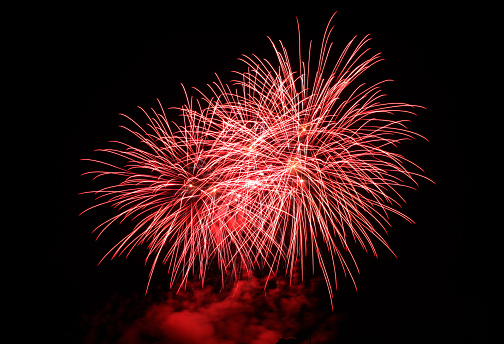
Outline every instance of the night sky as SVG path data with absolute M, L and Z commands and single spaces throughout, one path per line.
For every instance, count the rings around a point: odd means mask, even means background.
M 484 117 L 477 110 L 481 90 L 482 30 L 472 24 L 479 14 L 470 10 L 431 8 L 399 8 L 327 5 L 312 7 L 309 1 L 301 7 L 265 8 L 258 4 L 200 7 L 195 4 L 146 8 L 41 8 L 37 21 L 30 24 L 22 48 L 26 77 L 18 107 L 24 111 L 14 137 L 25 143 L 14 145 L 22 151 L 22 191 L 15 231 L 19 230 L 22 240 L 6 244 L 16 246 L 17 276 L 11 281 L 21 304 L 16 322 L 23 327 L 17 332 L 20 343 L 132 343 L 225 342 L 232 343 L 240 332 L 244 342 L 266 343 L 271 338 L 294 336 L 311 343 L 483 343 L 487 341 L 488 245 L 489 231 L 495 229 L 485 224 L 480 182 L 482 154 L 480 122 Z M 145 122 L 139 107 L 157 107 L 157 98 L 166 107 L 183 105 L 185 101 L 181 85 L 202 89 L 215 80 L 214 72 L 225 81 L 233 78 L 232 70 L 241 70 L 243 64 L 237 60 L 242 54 L 253 54 L 273 60 L 270 38 L 283 41 L 291 54 L 297 53 L 296 15 L 300 22 L 303 42 L 313 39 L 316 50 L 330 16 L 337 10 L 332 37 L 334 59 L 353 36 L 371 34 L 370 48 L 386 58 L 364 75 L 362 81 L 395 80 L 384 87 L 389 100 L 425 106 L 412 118 L 411 129 L 428 138 L 429 142 L 420 139 L 404 144 L 400 152 L 422 167 L 435 184 L 420 179 L 418 191 L 405 191 L 404 212 L 416 222 L 415 226 L 396 218 L 386 239 L 399 258 L 394 258 L 385 247 L 378 247 L 379 259 L 357 252 L 361 274 L 356 277 L 357 293 L 350 279 L 341 277 L 331 313 L 328 294 L 315 277 L 310 282 L 287 288 L 280 278 L 265 295 L 250 287 L 261 282 L 254 280 L 234 294 L 212 290 L 212 278 L 204 291 L 194 282 L 187 294 L 175 296 L 168 289 L 162 267 L 158 269 L 150 292 L 144 296 L 149 270 L 143 263 L 145 249 L 139 248 L 126 260 L 121 258 L 96 266 L 103 255 L 121 238 L 121 226 L 115 226 L 96 242 L 92 229 L 115 212 L 109 208 L 78 215 L 94 203 L 93 197 L 79 193 L 97 188 L 90 178 L 80 175 L 94 167 L 80 159 L 97 157 L 94 149 L 110 147 L 107 141 L 129 139 L 119 126 L 127 123 L 117 113 L 123 113 Z M 163 325 L 172 328 L 173 337 L 163 332 Z M 184 333 L 193 333 L 193 338 L 183 338 Z M 214 325 L 217 317 L 223 326 Z M 235 331 L 226 337 L 222 332 Z

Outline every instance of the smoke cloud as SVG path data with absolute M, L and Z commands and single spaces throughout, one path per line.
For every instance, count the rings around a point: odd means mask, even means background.
M 188 285 L 186 289 L 177 293 L 173 290 L 163 293 L 158 291 L 154 297 L 137 296 L 112 300 L 99 312 L 88 319 L 85 325 L 87 329 L 86 343 L 109 342 L 125 344 L 150 343 L 210 343 L 230 344 L 239 343 L 262 344 L 277 343 L 280 338 L 295 337 L 298 343 L 320 343 L 334 340 L 338 334 L 338 326 L 341 316 L 331 310 L 330 301 L 324 285 L 316 280 L 290 285 L 287 279 L 275 279 L 267 283 L 262 279 L 254 277 L 236 282 L 231 289 L 220 291 L 211 286 Z

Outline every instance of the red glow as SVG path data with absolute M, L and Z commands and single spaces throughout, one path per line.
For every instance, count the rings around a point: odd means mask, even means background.
M 215 261 L 221 271 L 223 282 L 226 275 L 245 270 L 262 269 L 274 276 L 282 267 L 290 277 L 300 263 L 302 273 L 306 261 L 322 270 L 331 298 L 338 265 L 352 278 L 352 264 L 359 271 L 348 245 L 352 240 L 376 255 L 375 240 L 388 247 L 382 235 L 389 223 L 389 214 L 396 214 L 409 221 L 408 217 L 396 209 L 402 200 L 397 188 L 416 185 L 415 178 L 422 175 L 410 171 L 408 166 L 418 167 L 391 149 L 401 142 L 419 136 L 406 128 L 406 121 L 399 114 L 412 114 L 413 105 L 382 102 L 381 82 L 370 86 L 356 83 L 356 78 L 380 60 L 380 54 L 370 55 L 365 46 L 370 38 L 366 36 L 360 41 L 351 40 L 331 70 L 327 68 L 330 46 L 328 39 L 332 29 L 327 26 L 315 71 L 311 69 L 310 62 L 300 62 L 296 71 L 282 43 L 273 46 L 278 60 L 276 65 L 255 56 L 242 58 L 247 67 L 231 85 L 224 84 L 219 80 L 211 85 L 211 92 L 196 103 L 187 96 L 187 105 L 180 109 L 185 124 L 181 126 L 170 123 L 164 111 L 144 112 L 149 121 L 147 126 L 138 125 L 131 117 L 132 128 L 127 128 L 141 143 L 136 146 L 120 142 L 118 147 L 101 150 L 125 159 L 125 165 L 115 166 L 100 160 L 106 170 L 88 172 L 100 176 L 111 175 L 121 178 L 121 182 L 96 191 L 100 202 L 94 206 L 111 205 L 118 209 L 118 214 L 102 223 L 96 230 L 101 233 L 113 223 L 132 217 L 136 227 L 106 254 L 116 256 L 129 253 L 135 246 L 148 244 L 148 258 L 152 263 L 150 277 L 159 261 L 165 264 L 171 277 L 170 287 L 180 280 L 184 284 L 193 275 L 204 281 L 208 266 Z

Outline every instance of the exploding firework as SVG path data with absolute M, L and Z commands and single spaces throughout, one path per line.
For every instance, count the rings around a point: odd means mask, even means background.
M 127 130 L 138 139 L 139 145 L 117 142 L 119 147 L 101 150 L 124 159 L 123 166 L 95 160 L 105 166 L 104 170 L 88 172 L 97 176 L 111 175 L 120 178 L 118 182 L 94 192 L 100 201 L 93 208 L 110 204 L 119 211 L 95 229 L 100 234 L 114 223 L 131 218 L 135 226 L 106 256 L 128 255 L 135 246 L 148 245 L 147 261 L 151 262 L 150 279 L 156 266 L 163 262 L 171 276 L 170 286 L 181 281 L 181 286 L 193 276 L 204 282 L 208 267 L 215 264 L 220 270 L 223 283 L 226 277 L 258 269 L 275 276 L 280 270 L 292 277 L 297 267 L 303 273 L 305 264 L 321 270 L 332 298 L 338 268 L 352 278 L 352 270 L 358 269 L 349 245 L 356 242 L 376 256 L 375 241 L 388 246 L 382 235 L 390 224 L 389 215 L 394 214 L 412 221 L 397 209 L 402 200 L 398 188 L 416 186 L 415 178 L 423 176 L 409 169 L 422 170 L 393 150 L 399 143 L 420 136 L 408 130 L 400 113 L 413 113 L 414 105 L 382 102 L 381 82 L 368 86 L 355 82 L 358 77 L 381 59 L 380 54 L 371 54 L 365 46 L 370 37 L 350 41 L 331 70 L 327 68 L 331 46 L 328 40 L 332 30 L 329 24 L 324 34 L 320 53 L 314 72 L 310 67 L 311 61 L 302 62 L 300 45 L 298 70 L 294 69 L 283 43 L 272 44 L 277 60 L 276 64 L 254 56 L 241 58 L 247 67 L 233 83 L 213 82 L 207 95 L 203 93 L 196 104 L 187 95 L 187 105 L 178 109 L 183 119 L 182 125 L 171 124 L 160 103 L 160 111 L 144 112 L 149 121 L 145 127 L 126 116 L 132 124 Z

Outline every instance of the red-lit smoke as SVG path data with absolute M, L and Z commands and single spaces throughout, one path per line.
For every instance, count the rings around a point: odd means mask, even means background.
M 285 279 L 277 279 L 264 289 L 264 280 L 253 278 L 247 280 L 240 280 L 229 290 L 216 293 L 210 285 L 203 288 L 195 282 L 188 282 L 186 290 L 176 294 L 174 290 L 164 295 L 154 290 L 151 294 L 156 294 L 157 300 L 147 300 L 143 297 L 118 297 L 109 301 L 104 308 L 83 322 L 83 329 L 86 333 L 85 343 L 110 342 L 123 344 L 160 343 L 183 343 L 234 344 L 238 343 L 257 344 L 275 344 L 279 338 L 294 337 L 301 343 L 324 343 L 338 338 L 342 316 L 319 304 L 323 298 L 317 297 L 317 290 L 325 293 L 324 288 L 318 288 L 316 281 L 289 286 Z

